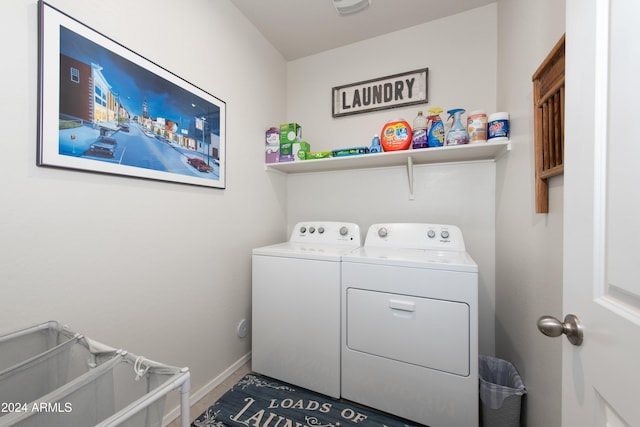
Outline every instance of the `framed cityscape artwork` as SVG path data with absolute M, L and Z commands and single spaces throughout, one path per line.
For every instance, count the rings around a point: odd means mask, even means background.
M 44 2 L 39 1 L 39 73 L 38 138 L 37 165 L 219 188 L 225 188 L 226 108 L 225 102 L 188 82 L 169 71 Z

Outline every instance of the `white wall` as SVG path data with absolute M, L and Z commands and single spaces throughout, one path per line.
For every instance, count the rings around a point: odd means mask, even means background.
M 287 118 L 302 125 L 303 138 L 309 142 L 313 151 L 319 151 L 370 144 L 372 135 L 379 132 L 387 121 L 401 117 L 412 122 L 418 110 L 430 107 L 482 109 L 492 113 L 496 107 L 497 41 L 497 4 L 477 9 L 294 61 L 288 63 Z M 288 179 L 288 222 L 289 230 L 298 221 L 318 219 L 355 222 L 361 226 L 363 234 L 373 222 L 418 222 L 449 223 L 461 226 L 468 250 L 480 266 L 480 352 L 494 355 L 495 183 L 495 162 L 474 163 L 415 167 L 415 200 L 409 200 L 406 167 L 398 167 L 353 171 L 290 175 Z M 331 87 L 412 70 L 429 67 L 429 104 L 337 118 L 331 118 Z
M 37 1 L 17 0 L 2 3 L 1 29 L 4 60 L 1 83 L 2 153 L 0 160 L 0 334 L 54 318 L 95 339 L 165 363 L 191 367 L 194 393 L 250 351 L 250 337 L 241 340 L 235 335 L 238 320 L 250 317 L 250 248 L 281 240 L 285 235 L 286 189 L 284 178 L 264 173 L 264 131 L 286 115 L 286 64 L 282 57 L 228 1 L 187 0 L 179 3 L 167 0 L 97 1 L 51 0 L 52 5 L 227 102 L 227 190 L 222 190 L 48 168 L 36 167 L 37 55 Z
M 532 75 L 564 32 L 565 2 L 553 0 L 532 2 L 525 0 L 498 0 L 499 41 L 498 46 L 498 109 L 510 112 L 513 148 L 509 155 L 498 162 L 497 173 L 496 236 L 496 355 L 514 363 L 528 388 L 525 409 L 527 427 L 560 426 L 561 398 L 561 340 L 547 338 L 537 331 L 535 324 L 538 317 L 549 314 L 562 318 L 563 180 L 561 176 L 550 179 L 548 214 L 535 214 Z
M 370 145 L 373 134 L 379 133 L 387 121 L 402 118 L 411 123 L 419 110 L 440 105 L 445 111 L 441 116 L 444 121 L 447 117 L 446 110 L 454 108 L 464 108 L 469 112 L 476 109 L 483 109 L 489 112 L 495 112 L 497 63 L 496 49 L 497 43 L 497 28 L 496 5 L 494 4 L 470 11 L 297 60 L 288 62 L 287 94 L 287 119 L 302 125 L 303 139 L 310 143 L 313 151 L 331 150 L 335 148 Z M 332 87 L 419 69 L 429 68 L 429 85 L 428 104 L 419 105 L 335 118 L 331 114 L 331 91 Z

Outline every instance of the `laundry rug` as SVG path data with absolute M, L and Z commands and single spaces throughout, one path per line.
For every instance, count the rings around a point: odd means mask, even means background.
M 347 427 L 351 426 L 394 427 L 418 427 L 417 424 L 344 401 L 332 398 L 301 388 L 252 373 L 245 376 L 192 423 L 192 427 L 304 427 Z

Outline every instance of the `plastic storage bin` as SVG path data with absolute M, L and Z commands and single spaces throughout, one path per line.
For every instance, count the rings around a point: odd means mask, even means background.
M 480 414 L 480 427 L 520 427 L 522 396 L 526 394 L 526 389 L 522 380 L 516 369 L 510 362 L 490 356 L 479 355 L 480 399 L 481 403 Z

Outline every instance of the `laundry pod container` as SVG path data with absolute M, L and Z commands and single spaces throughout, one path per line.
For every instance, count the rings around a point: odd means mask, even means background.
M 396 120 L 387 122 L 382 129 L 380 136 L 382 148 L 385 152 L 402 150 L 406 150 L 411 146 L 412 138 L 412 129 L 408 122 L 403 119 L 398 119 Z
M 479 355 L 478 371 L 480 379 L 480 427 L 520 427 L 521 404 L 522 396 L 527 393 L 522 379 L 516 369 L 510 362 L 490 356 Z

